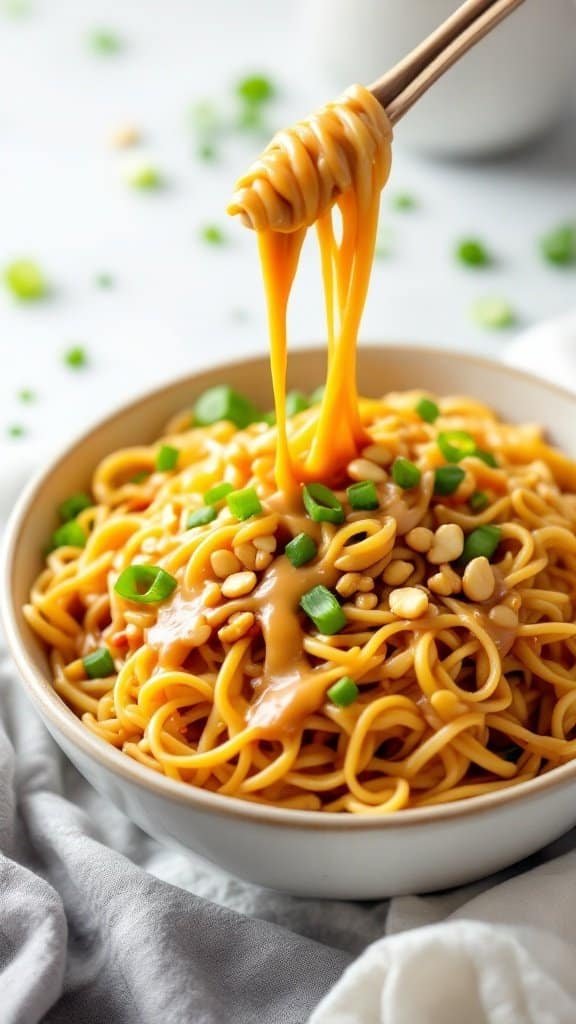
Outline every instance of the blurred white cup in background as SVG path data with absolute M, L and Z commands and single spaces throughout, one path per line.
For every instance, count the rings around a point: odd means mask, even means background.
M 571 0 L 528 0 L 447 72 L 414 107 L 396 129 L 397 140 L 408 146 L 437 154 L 466 156 L 512 149 L 542 134 L 561 118 L 576 93 L 576 9 Z M 303 0 L 302 19 L 314 63 L 329 77 L 331 88 L 338 90 L 353 82 L 370 83 L 395 64 L 457 8 L 460 0 Z

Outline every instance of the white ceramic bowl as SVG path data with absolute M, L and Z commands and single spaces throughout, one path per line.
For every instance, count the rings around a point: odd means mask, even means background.
M 291 811 L 257 805 L 193 788 L 161 776 L 130 759 L 89 732 L 53 690 L 45 650 L 26 624 L 21 609 L 41 562 L 41 552 L 59 500 L 88 483 L 91 470 L 102 456 L 122 446 L 156 439 L 170 414 L 188 406 L 201 389 L 226 381 L 266 408 L 271 401 L 267 358 L 262 357 L 217 368 L 182 379 L 129 404 L 78 439 L 30 485 L 13 513 L 5 541 L 1 602 L 8 641 L 31 701 L 59 745 L 93 786 L 157 840 L 190 849 L 245 879 L 302 896 L 363 899 L 445 888 L 483 876 L 524 857 L 562 834 L 576 823 L 576 761 L 517 787 L 458 803 L 406 811 L 384 818 Z M 405 347 L 367 347 L 359 353 L 360 390 L 369 395 L 422 386 L 440 394 L 467 393 L 485 400 L 510 420 L 546 423 L 556 444 L 576 454 L 576 396 L 503 365 L 451 352 Z M 310 349 L 291 356 L 290 386 L 306 389 L 323 378 L 324 352 Z

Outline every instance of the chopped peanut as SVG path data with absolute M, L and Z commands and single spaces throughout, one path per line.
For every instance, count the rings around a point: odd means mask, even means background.
M 462 581 L 456 572 L 452 569 L 448 563 L 443 563 L 439 572 L 429 578 L 427 584 L 430 590 L 441 596 L 449 596 L 460 591 L 462 586 Z
M 500 604 L 493 607 L 489 613 L 489 619 L 498 627 L 506 629 L 517 629 L 519 621 L 516 611 L 506 605 Z
M 393 456 L 391 452 L 381 444 L 372 444 L 363 449 L 362 454 L 363 458 L 368 460 L 380 466 L 388 466 L 393 460 Z
M 261 571 L 265 570 L 272 563 L 273 559 L 273 554 L 262 550 L 257 550 L 256 554 L 255 565 L 256 570 Z
M 409 547 L 415 551 L 421 553 L 425 553 L 429 551 L 432 546 L 434 539 L 434 535 L 433 531 L 424 527 L 415 527 L 407 533 L 405 539 Z
M 412 563 L 400 559 L 396 559 L 389 564 L 384 570 L 382 574 L 382 578 L 385 583 L 392 586 L 398 586 L 406 582 L 414 570 Z
M 397 589 L 391 592 L 389 598 L 390 608 L 393 614 L 401 618 L 416 619 L 424 615 L 428 609 L 429 603 L 428 597 L 424 590 L 414 587 L 406 587 Z
M 349 572 L 344 574 L 339 580 L 336 585 L 336 589 L 341 596 L 345 597 L 349 597 L 357 591 L 359 590 L 359 585 L 362 578 L 360 573 Z
M 218 632 L 218 638 L 224 643 L 233 643 L 242 638 L 251 629 L 255 621 L 254 613 L 245 611 L 233 614 L 230 618 L 228 624 L 222 627 Z
M 126 124 L 115 130 L 111 137 L 110 142 L 111 146 L 116 149 L 121 149 L 128 148 L 137 144 L 140 142 L 140 132 L 134 125 Z
M 217 577 L 223 579 L 241 570 L 242 566 L 240 560 L 230 551 L 223 548 L 213 552 L 210 558 L 211 567 Z
M 213 608 L 220 603 L 222 596 L 220 587 L 215 581 L 211 581 L 206 584 L 203 593 L 203 603 L 206 608 Z
M 270 534 L 259 536 L 254 537 L 253 542 L 254 546 L 260 551 L 271 553 L 275 552 L 277 545 L 276 538 Z
M 347 471 L 350 478 L 355 481 L 370 480 L 374 482 L 384 482 L 387 478 L 386 472 L 376 463 L 364 458 L 354 460 L 348 464 Z
M 355 606 L 362 610 L 371 610 L 377 607 L 378 603 L 378 597 L 373 593 L 359 593 L 355 599 Z
M 487 600 L 492 596 L 495 586 L 495 578 L 491 565 L 486 557 L 482 556 L 472 559 L 466 567 L 463 577 L 463 589 L 466 596 L 472 601 L 479 602 Z
M 461 556 L 464 546 L 464 534 L 462 528 L 456 524 L 451 523 L 440 526 L 435 532 L 432 546 L 429 551 L 427 556 L 429 561 L 433 564 L 438 564 L 453 561 Z
M 235 572 L 226 578 L 222 584 L 222 592 L 225 597 L 231 598 L 235 598 L 243 596 L 251 592 L 256 584 L 257 580 L 256 574 L 253 571 Z
M 245 568 L 250 570 L 254 570 L 256 566 L 256 550 L 251 542 L 246 542 L 234 546 L 233 550 L 236 557 L 239 558 Z

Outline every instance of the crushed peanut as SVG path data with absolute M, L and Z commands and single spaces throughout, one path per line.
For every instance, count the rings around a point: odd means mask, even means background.
M 242 567 L 241 563 L 232 552 L 226 549 L 220 549 L 213 552 L 210 558 L 210 563 L 213 571 L 219 578 L 224 579 L 231 575 L 240 571 Z
M 489 619 L 497 626 L 504 629 L 517 629 L 519 622 L 518 613 L 506 605 L 500 604 L 494 606 L 489 613 Z
M 273 554 L 262 550 L 257 550 L 256 554 L 255 563 L 255 569 L 258 571 L 262 571 L 266 569 L 272 563 L 273 559 Z
M 277 545 L 276 538 L 270 534 L 268 535 L 263 535 L 255 537 L 253 541 L 254 546 L 260 551 L 271 553 L 275 552 Z
M 253 612 L 246 611 L 233 614 L 230 618 L 228 624 L 220 628 L 218 632 L 218 638 L 225 643 L 233 643 L 245 636 L 254 625 L 255 619 Z
M 337 583 L 335 588 L 340 595 L 344 597 L 349 597 L 357 591 L 359 590 L 359 585 L 362 578 L 361 573 L 348 572 L 341 577 Z
M 378 597 L 373 593 L 359 593 L 355 599 L 355 606 L 362 610 L 372 610 L 378 606 Z
M 360 458 L 354 460 L 348 464 L 347 471 L 350 478 L 356 481 L 370 480 L 374 482 L 384 482 L 387 478 L 386 472 L 377 464 L 365 458 Z
M 433 564 L 440 564 L 444 562 L 450 562 L 459 558 L 463 551 L 464 545 L 464 534 L 462 529 L 458 524 L 448 523 L 440 526 L 435 532 L 432 546 L 428 553 L 428 560 Z
M 389 449 L 380 444 L 375 443 L 370 445 L 363 449 L 362 454 L 363 458 L 367 459 L 376 464 L 384 467 L 390 465 L 393 460 L 393 456 Z
M 415 551 L 423 554 L 428 552 L 432 546 L 434 539 L 434 535 L 433 531 L 425 527 L 415 527 L 406 534 L 405 538 L 407 545 Z
M 462 581 L 456 572 L 452 569 L 448 563 L 443 563 L 440 568 L 440 571 L 428 579 L 427 584 L 430 590 L 441 596 L 448 596 L 460 592 L 462 585 Z
M 429 600 L 427 595 L 424 590 L 414 587 L 406 587 L 397 589 L 391 592 L 389 598 L 389 603 L 392 613 L 400 618 L 415 619 L 419 618 L 427 612 L 429 604 Z
M 487 600 L 492 596 L 495 586 L 495 579 L 493 571 L 488 559 L 484 556 L 480 556 L 471 560 L 466 567 L 463 577 L 463 589 L 466 597 L 475 602 L 481 602 Z
M 233 550 L 235 555 L 242 563 L 245 568 L 250 570 L 254 570 L 256 566 L 256 550 L 251 542 L 246 542 L 234 546 Z
M 224 596 L 230 598 L 235 598 L 243 596 L 251 592 L 256 584 L 257 580 L 256 574 L 251 571 L 235 572 L 228 576 L 224 581 L 221 588 Z

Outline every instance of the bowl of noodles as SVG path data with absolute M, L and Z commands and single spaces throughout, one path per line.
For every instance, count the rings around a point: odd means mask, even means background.
M 528 855 L 576 824 L 576 537 L 576 397 L 495 362 L 427 348 L 367 345 L 359 356 L 358 451 L 338 473 L 313 466 L 293 489 L 277 487 L 279 436 L 273 415 L 268 359 L 255 358 L 197 373 L 134 401 L 78 439 L 30 485 L 14 512 L 5 542 L 2 604 L 7 638 L 32 703 L 61 748 L 96 788 L 152 836 L 194 851 L 245 879 L 300 895 L 361 899 L 443 888 L 477 878 Z M 312 348 L 290 356 L 286 430 L 293 458 L 308 453 L 324 407 L 316 387 L 324 378 L 325 352 Z

